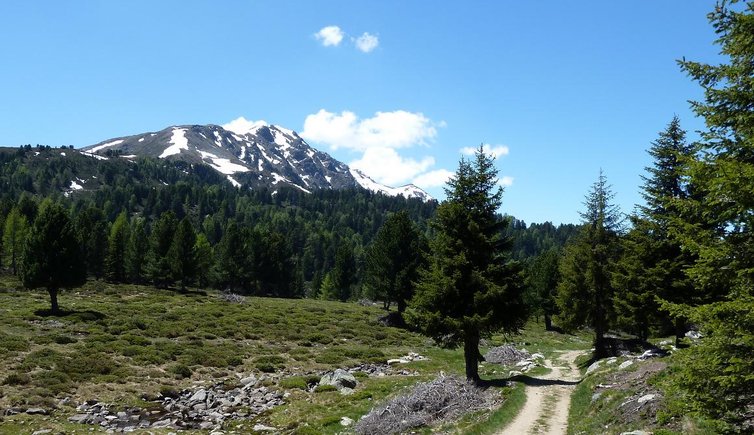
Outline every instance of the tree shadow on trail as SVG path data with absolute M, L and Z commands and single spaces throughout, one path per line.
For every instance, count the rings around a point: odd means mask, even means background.
M 70 318 L 74 320 L 85 321 L 94 321 L 106 318 L 106 314 L 92 310 L 71 310 L 59 309 L 55 314 L 49 309 L 40 309 L 33 312 L 35 315 L 41 317 L 66 318 Z
M 537 387 L 558 385 L 565 386 L 571 386 L 578 385 L 582 380 L 574 381 L 570 381 L 555 379 L 544 379 L 533 377 L 526 375 L 517 375 L 512 377 L 501 379 L 482 380 L 479 385 L 483 387 L 505 387 L 510 385 L 510 382 L 519 382 L 529 386 L 533 386 Z

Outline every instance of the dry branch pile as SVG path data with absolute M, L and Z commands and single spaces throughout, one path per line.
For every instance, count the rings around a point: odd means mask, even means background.
M 520 361 L 525 360 L 531 356 L 526 350 L 519 350 L 511 345 L 504 345 L 502 346 L 491 348 L 484 357 L 487 362 L 495 363 L 503 365 L 513 366 Z
M 430 382 L 418 384 L 409 394 L 397 397 L 381 407 L 374 409 L 360 420 L 355 427 L 356 434 L 377 435 L 402 433 L 410 429 L 434 424 L 441 421 L 451 420 L 467 413 L 490 408 L 494 402 L 494 394 L 456 377 L 441 375 L 436 379 Z

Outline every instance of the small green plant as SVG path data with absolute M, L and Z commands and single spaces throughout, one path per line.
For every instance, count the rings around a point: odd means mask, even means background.
M 337 391 L 336 387 L 332 385 L 319 385 L 313 390 L 317 393 L 321 393 L 328 392 Z
M 179 378 L 188 378 L 192 376 L 192 371 L 189 367 L 184 364 L 178 363 L 170 367 L 169 371 L 175 375 Z

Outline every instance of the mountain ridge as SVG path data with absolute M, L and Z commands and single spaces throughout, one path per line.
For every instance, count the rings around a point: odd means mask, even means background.
M 343 189 L 359 187 L 391 196 L 402 195 L 407 198 L 418 198 L 425 201 L 434 199 L 428 194 L 413 184 L 396 187 L 385 186 L 375 181 L 361 171 L 355 169 L 312 147 L 293 130 L 261 121 L 242 125 L 175 125 L 156 132 L 149 132 L 113 138 L 82 148 L 81 152 L 97 157 L 116 157 L 130 159 L 145 156 L 161 159 L 182 161 L 192 164 L 205 163 L 225 176 L 234 186 L 271 187 L 287 185 L 309 193 L 314 189 Z

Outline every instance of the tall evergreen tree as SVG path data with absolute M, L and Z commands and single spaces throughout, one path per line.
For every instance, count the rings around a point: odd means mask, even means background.
M 571 329 L 586 325 L 593 327 L 595 335 L 594 344 L 596 358 L 604 358 L 609 353 L 605 337 L 614 315 L 613 306 L 614 289 L 612 282 L 612 276 L 619 251 L 619 235 L 622 229 L 623 218 L 617 205 L 612 203 L 614 196 L 604 174 L 600 171 L 598 179 L 592 186 L 584 204 L 586 208 L 581 214 L 583 227 L 581 233 L 567 247 L 560 263 L 561 280 L 558 286 L 557 302 L 560 312 L 560 320 L 563 327 Z
M 126 251 L 126 258 L 127 276 L 130 282 L 137 283 L 142 283 L 145 278 L 147 258 L 149 250 L 149 240 L 146 231 L 144 218 L 138 218 L 133 221 Z
M 40 204 L 39 212 L 25 242 L 20 265 L 20 276 L 25 287 L 30 288 L 44 287 L 49 293 L 51 304 L 51 311 L 53 315 L 60 314 L 57 297 L 59 289 L 79 286 L 84 284 L 86 280 L 86 269 L 73 226 L 65 209 L 59 204 L 47 199 Z
M 169 254 L 170 249 L 173 243 L 173 239 L 177 226 L 177 221 L 175 215 L 172 211 L 168 211 L 161 214 L 160 218 L 155 223 L 151 233 L 150 238 L 147 267 L 146 266 L 147 275 L 156 287 L 167 287 L 173 283 L 173 273 L 171 261 Z
M 685 142 L 685 131 L 681 129 L 678 117 L 674 117 L 667 127 L 652 144 L 649 153 L 653 158 L 653 165 L 646 168 L 642 194 L 647 204 L 638 207 L 638 214 L 631 217 L 632 229 L 624 239 L 622 257 L 615 276 L 616 296 L 615 301 L 619 326 L 644 338 L 648 337 L 651 327 L 659 327 L 662 333 L 673 328 L 678 341 L 685 335 L 685 318 L 669 319 L 666 313 L 659 312 L 658 298 L 673 302 L 698 303 L 704 300 L 703 296 L 696 293 L 684 271 L 695 261 L 693 257 L 672 234 L 673 222 L 683 218 L 681 203 L 691 196 L 686 167 L 693 156 L 693 147 Z
M 130 230 L 128 218 L 125 212 L 122 212 L 116 219 L 111 228 L 108 243 L 108 248 L 106 262 L 106 275 L 108 280 L 115 282 L 127 282 L 127 268 L 126 261 L 128 244 L 130 237 Z
M 227 226 L 220 242 L 215 250 L 217 258 L 215 263 L 217 280 L 219 285 L 222 289 L 229 289 L 234 292 L 241 291 L 249 291 L 248 284 L 250 273 L 246 262 L 247 258 L 246 251 L 246 241 L 241 231 L 235 221 L 230 221 Z
M 558 248 L 551 248 L 546 251 L 535 258 L 529 265 L 526 282 L 531 292 L 534 296 L 535 303 L 543 316 L 545 323 L 545 329 L 549 331 L 553 330 L 552 323 L 552 318 L 557 312 L 556 296 L 557 292 L 557 286 L 560 279 L 560 275 L 558 266 L 560 255 Z
M 88 274 L 98 279 L 104 276 L 108 242 L 107 224 L 104 213 L 98 208 L 90 206 L 79 214 L 75 221 L 75 225 L 78 242 L 81 247 Z
M 501 235 L 507 223 L 498 213 L 502 200 L 503 190 L 499 186 L 493 158 L 485 154 L 481 145 L 472 162 L 461 159 L 458 169 L 445 190 L 447 198 L 438 208 L 436 217 L 432 224 L 436 233 L 431 242 L 429 264 L 422 274 L 407 319 L 420 327 L 423 332 L 444 345 L 453 346 L 463 344 L 467 379 L 479 382 L 478 364 L 482 359 L 479 349 L 480 338 L 497 331 L 514 332 L 523 325 L 527 316 L 522 296 L 523 290 L 519 264 L 510 258 L 511 243 Z
M 334 266 L 327 275 L 329 277 L 331 285 L 327 287 L 327 292 L 323 285 L 322 294 L 325 299 L 334 300 L 346 301 L 354 295 L 354 290 L 356 282 L 356 276 L 357 268 L 353 249 L 348 242 L 342 241 L 336 253 Z
M 187 286 L 193 283 L 196 273 L 196 254 L 195 250 L 196 238 L 196 234 L 193 226 L 188 217 L 184 217 L 177 226 L 168 254 L 168 261 L 170 265 L 173 279 L 180 283 L 181 290 L 185 290 Z
M 199 233 L 196 238 L 196 242 L 194 247 L 194 251 L 196 256 L 196 276 L 197 284 L 201 287 L 205 287 L 209 285 L 211 281 L 211 271 L 214 264 L 214 256 L 212 247 L 204 233 Z
M 391 303 L 395 301 L 399 313 L 403 312 L 414 293 L 415 283 L 419 277 L 418 271 L 423 262 L 425 241 L 421 233 L 405 211 L 400 211 L 389 216 L 377 233 L 366 253 L 365 285 L 371 297 L 382 300 L 385 309 L 389 310 Z
M 28 223 L 25 217 L 18 208 L 14 207 L 5 219 L 5 226 L 3 234 L 3 248 L 5 251 L 6 260 L 14 276 L 18 271 L 18 263 L 20 259 L 24 243 L 28 230 Z
M 695 195 L 681 203 L 686 216 L 704 216 L 704 222 L 686 218 L 680 221 L 676 231 L 684 246 L 697 256 L 696 261 L 687 271 L 697 289 L 714 294 L 722 289 L 726 292 L 724 300 L 694 308 L 675 306 L 676 310 L 702 326 L 706 335 L 700 344 L 681 353 L 682 369 L 678 381 L 690 394 L 687 403 L 692 410 L 726 420 L 744 431 L 751 429 L 751 411 L 754 407 L 754 296 L 754 85 L 754 2 L 722 1 L 708 17 L 717 34 L 724 63 L 713 65 L 683 60 L 681 66 L 704 90 L 704 99 L 691 104 L 696 113 L 705 119 L 708 130 L 704 132 L 697 151 L 698 158 L 691 162 L 689 172 Z

